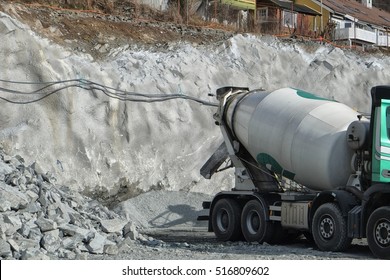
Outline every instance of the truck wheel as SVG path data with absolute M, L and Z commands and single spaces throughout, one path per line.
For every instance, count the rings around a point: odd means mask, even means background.
M 235 200 L 231 199 L 221 199 L 215 204 L 212 216 L 212 224 L 214 232 L 218 240 L 223 241 L 234 241 L 240 239 L 241 235 L 240 219 L 241 213 L 241 208 L 239 204 Z
M 242 232 L 246 241 L 250 242 L 254 242 L 256 241 L 261 243 L 265 242 L 269 242 L 273 233 L 273 226 L 270 222 L 266 220 L 265 210 L 261 203 L 257 200 L 251 200 L 247 202 L 243 209 L 241 217 L 241 224 Z
M 379 258 L 386 259 L 390 259 L 390 207 L 381 207 L 375 210 L 370 216 L 367 224 L 366 231 L 367 241 L 370 249 L 375 256 Z
M 351 244 L 352 238 L 348 238 L 347 225 L 346 219 L 343 216 L 341 211 L 338 206 L 334 203 L 326 203 L 321 205 L 314 214 L 312 226 L 312 233 L 315 243 L 320 250 L 325 251 L 343 251 Z

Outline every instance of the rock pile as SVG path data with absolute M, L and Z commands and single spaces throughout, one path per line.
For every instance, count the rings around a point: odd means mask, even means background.
M 37 163 L 27 166 L 21 156 L 9 156 L 0 147 L 0 259 L 78 259 L 90 253 L 95 254 L 105 254 L 116 255 L 123 244 L 128 244 L 132 240 L 141 239 L 148 240 L 139 234 L 134 224 L 126 220 L 97 201 L 72 191 L 67 187 L 57 185 L 55 178 L 48 173 L 43 173 L 40 167 Z

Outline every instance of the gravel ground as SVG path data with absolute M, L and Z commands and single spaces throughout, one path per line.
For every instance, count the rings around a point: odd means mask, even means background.
M 275 245 L 241 242 L 219 242 L 215 240 L 213 233 L 208 233 L 206 228 L 183 228 L 181 229 L 166 229 L 162 230 L 150 229 L 145 231 L 149 236 L 155 238 L 153 241 L 144 243 L 136 241 L 123 244 L 117 256 L 101 255 L 87 255 L 88 259 L 97 260 L 107 259 L 116 260 L 124 260 L 128 259 L 137 260 L 143 259 L 188 260 L 220 259 L 233 260 L 255 260 L 259 259 L 266 260 L 333 260 L 337 259 L 344 260 L 368 260 L 373 258 L 365 240 L 356 240 L 347 251 L 342 253 L 336 252 L 322 252 L 315 249 L 315 245 L 309 242 L 304 238 L 298 239 L 294 243 L 286 245 Z
M 196 222 L 196 216 L 206 214 L 201 208 L 202 202 L 209 200 L 213 197 L 207 194 L 166 191 L 161 190 L 146 193 L 121 203 L 116 207 L 115 211 L 126 218 L 136 222 L 142 234 L 149 237 L 149 241 L 126 241 L 120 247 L 118 255 L 112 256 L 99 256 L 89 255 L 90 259 L 202 259 L 268 259 L 272 260 L 291 259 L 297 260 L 314 259 L 373 259 L 365 239 L 355 240 L 351 246 L 346 252 L 340 253 L 319 251 L 312 242 L 307 241 L 303 236 L 289 244 L 281 245 L 275 245 L 241 242 L 218 242 L 213 233 L 207 232 L 207 221 Z

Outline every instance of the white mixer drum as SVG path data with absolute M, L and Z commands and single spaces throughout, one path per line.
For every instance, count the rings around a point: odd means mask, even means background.
M 226 121 L 237 138 L 257 161 L 271 170 L 295 181 L 313 190 L 322 190 L 333 189 L 346 184 L 351 173 L 351 160 L 354 152 L 348 145 L 346 139 L 346 132 L 350 123 L 356 120 L 358 113 L 346 105 L 333 101 L 317 97 L 309 93 L 300 90 L 289 88 L 285 88 L 269 93 L 258 91 L 253 91 L 237 97 L 229 106 L 226 112 Z

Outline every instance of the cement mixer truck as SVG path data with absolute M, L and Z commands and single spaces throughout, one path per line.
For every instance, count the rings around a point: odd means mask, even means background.
M 208 179 L 214 174 L 230 167 L 234 167 L 235 184 L 231 190 L 218 193 L 212 200 L 202 204 L 210 213 L 197 219 L 208 220 L 209 231 L 213 231 L 217 239 L 223 241 L 245 240 L 251 242 L 275 244 L 303 234 L 314 242 L 320 251 L 345 251 L 354 238 L 366 238 L 369 248 L 377 258 L 390 259 L 390 86 L 378 86 L 371 89 L 372 107 L 371 114 L 364 116 L 345 105 L 333 100 L 328 100 L 298 89 L 285 88 L 269 92 L 262 90 L 250 90 L 246 88 L 228 87 L 218 89 L 216 95 L 220 104 L 214 118 L 222 133 L 224 141 L 201 169 L 201 174 Z

